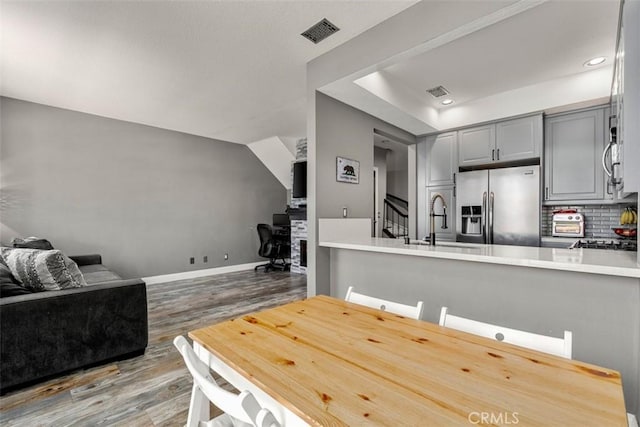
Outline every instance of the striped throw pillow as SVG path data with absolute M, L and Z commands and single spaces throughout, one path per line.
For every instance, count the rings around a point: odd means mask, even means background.
M 58 250 L 42 250 L 1 247 L 0 254 L 19 283 L 26 288 L 34 291 L 57 290 L 81 287 L 87 285 L 76 263 L 64 255 Z

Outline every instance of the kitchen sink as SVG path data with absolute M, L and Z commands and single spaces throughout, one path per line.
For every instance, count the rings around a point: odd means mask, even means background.
M 476 248 L 477 245 L 473 244 L 466 243 L 446 242 L 442 242 L 438 241 L 435 246 L 447 247 L 451 247 L 464 248 L 469 249 Z M 423 240 L 410 240 L 410 244 L 419 245 L 430 246 L 430 242 Z
M 409 244 L 415 245 L 419 245 L 430 246 L 430 242 L 429 241 L 421 240 L 411 240 L 410 239 Z
M 438 246 L 449 247 L 453 247 L 471 249 L 476 249 L 478 245 L 474 244 L 465 243 L 445 242 L 437 242 L 436 245 Z

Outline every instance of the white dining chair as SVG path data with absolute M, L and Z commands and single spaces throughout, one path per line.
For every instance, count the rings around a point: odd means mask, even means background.
M 439 324 L 442 326 L 448 327 L 481 336 L 516 345 L 571 359 L 572 353 L 572 331 L 564 331 L 564 338 L 557 338 L 490 324 L 448 314 L 448 308 L 442 306 Z
M 192 393 L 187 423 L 187 427 L 280 427 L 279 423 L 271 412 L 267 408 L 262 408 L 253 395 L 248 391 L 244 391 L 239 394 L 235 394 L 221 388 L 215 381 L 211 375 L 209 369 L 197 356 L 188 341 L 181 335 L 174 339 L 173 343 L 183 357 L 186 365 L 193 378 L 194 383 Z M 208 419 L 209 400 L 212 403 L 224 413 L 212 419 Z
M 386 300 L 354 292 L 352 286 L 350 286 L 347 291 L 345 298 L 346 301 L 358 304 L 403 316 L 419 320 L 421 318 L 423 310 L 423 302 L 419 300 L 416 306 L 412 306 Z

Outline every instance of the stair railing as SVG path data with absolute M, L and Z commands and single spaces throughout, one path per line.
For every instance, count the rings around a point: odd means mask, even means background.
M 408 210 L 408 201 L 396 196 L 389 193 L 386 194 L 386 199 L 387 199 L 392 203 L 397 206 L 403 208 L 405 211 Z
M 402 212 L 391 202 L 385 198 L 384 203 L 383 230 L 388 237 L 399 238 L 408 236 L 408 215 Z

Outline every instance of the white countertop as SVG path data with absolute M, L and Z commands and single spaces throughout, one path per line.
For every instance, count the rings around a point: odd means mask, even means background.
M 335 239 L 320 241 L 319 246 L 324 247 L 365 251 L 404 255 L 489 263 L 518 266 L 550 269 L 617 276 L 640 278 L 640 269 L 637 263 L 637 252 L 590 249 L 569 249 L 477 244 L 446 242 L 439 242 L 436 247 L 414 244 L 405 245 L 403 239 L 367 238 Z

